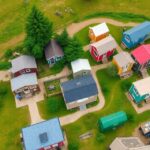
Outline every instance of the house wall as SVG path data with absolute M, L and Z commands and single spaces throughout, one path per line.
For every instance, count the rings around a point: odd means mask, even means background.
M 15 77 L 19 76 L 23 74 L 32 73 L 37 73 L 37 68 L 27 68 L 23 69 L 17 72 L 13 73 L 12 72 L 13 77 Z
M 130 37 L 126 34 L 123 34 L 122 42 L 122 46 L 123 44 L 126 48 L 130 48 L 129 49 L 134 47 L 135 45 L 132 41 Z
M 74 78 L 76 78 L 81 77 L 85 75 L 89 75 L 91 72 L 91 70 L 82 70 L 78 72 L 73 74 Z
M 96 101 L 97 97 L 97 95 L 93 96 L 92 96 L 88 98 L 88 100 L 81 102 L 77 102 L 77 101 L 70 103 L 66 103 L 67 110 L 68 109 L 72 109 L 78 107 L 82 105 L 85 105 L 92 102 Z
M 47 59 L 48 64 L 51 65 L 52 65 L 59 61 L 64 57 L 62 56 L 54 56 L 54 57 Z M 54 63 L 51 62 L 52 59 L 54 59 Z

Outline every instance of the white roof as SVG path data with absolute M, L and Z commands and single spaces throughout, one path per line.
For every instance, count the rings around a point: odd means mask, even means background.
M 114 59 L 120 67 L 123 67 L 130 63 L 132 63 L 133 65 L 134 61 L 133 58 L 131 56 L 128 52 L 121 52 L 113 57 Z
M 72 62 L 71 61 L 71 66 L 74 74 L 75 73 L 76 73 L 82 70 L 91 70 L 91 69 L 88 59 L 78 59 L 76 60 Z
M 91 46 L 94 46 L 97 50 L 99 55 L 101 55 L 107 53 L 107 51 L 114 49 L 117 47 L 117 44 L 114 38 L 110 35 L 109 36 L 97 42 L 91 44 Z
M 90 27 L 90 28 L 93 32 L 95 35 L 96 36 L 102 35 L 108 32 L 109 32 L 109 30 L 106 24 L 107 23 L 102 23 L 93 27 Z
M 26 55 L 21 55 L 23 56 L 20 56 L 12 60 L 11 63 L 12 65 L 11 72 L 14 73 L 26 68 L 37 68 L 37 65 L 34 57 Z
M 22 75 L 11 79 L 11 87 L 12 91 L 15 91 L 26 86 L 34 85 L 38 84 L 36 73 L 30 73 L 28 74 L 24 74 Z
M 149 94 L 150 92 L 150 77 L 149 77 L 142 79 L 135 82 L 133 82 L 133 84 L 137 90 L 138 92 L 141 96 L 147 94 Z

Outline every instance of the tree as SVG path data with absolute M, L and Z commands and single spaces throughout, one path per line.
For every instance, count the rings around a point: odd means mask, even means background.
M 27 19 L 26 28 L 26 36 L 24 44 L 27 52 L 36 57 L 37 58 L 42 58 L 43 54 L 43 50 L 45 46 L 49 41 L 51 38 L 53 33 L 52 30 L 52 23 L 45 17 L 41 11 L 40 11 L 34 6 L 32 9 L 32 10 Z
M 69 41 L 69 37 L 67 32 L 65 28 L 64 30 L 61 34 L 56 36 L 56 39 L 57 41 L 63 48 L 67 46 Z
M 75 37 L 71 39 L 70 39 L 68 43 L 67 47 L 64 48 L 65 57 L 65 61 L 66 63 L 70 63 L 75 60 L 82 57 L 83 55 L 83 49 L 81 44 Z

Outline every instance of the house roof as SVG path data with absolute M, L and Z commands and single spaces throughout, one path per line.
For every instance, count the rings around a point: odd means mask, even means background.
M 20 56 L 12 60 L 11 63 L 12 65 L 11 72 L 14 73 L 26 68 L 37 68 L 37 65 L 34 57 L 26 55 L 21 55 L 23 56 Z
M 78 72 L 82 70 L 91 70 L 91 67 L 89 63 L 88 59 L 78 59 L 76 60 L 72 62 L 71 61 L 71 65 L 73 72 L 74 73 Z
M 54 118 L 46 121 L 35 124 L 22 129 L 22 133 L 24 141 L 25 149 L 28 150 L 36 150 L 41 148 L 44 147 L 59 143 L 60 142 L 64 141 L 64 138 L 60 123 L 58 118 Z
M 137 26 L 130 29 L 124 32 L 124 34 L 125 34 L 129 35 L 133 42 L 137 42 L 142 36 L 142 38 L 148 35 L 149 33 L 150 35 L 150 21 L 146 21 L 138 25 Z
M 11 79 L 11 87 L 12 91 L 14 91 L 26 86 L 33 85 L 39 84 L 38 83 L 36 73 L 31 73 L 27 74 L 23 74 L 17 77 Z
M 95 35 L 96 36 L 98 36 L 106 33 L 110 31 L 109 30 L 106 24 L 107 23 L 102 23 L 93 27 L 90 27 L 90 28 L 93 32 Z
M 130 63 L 132 63 L 133 65 L 134 61 L 133 58 L 131 56 L 128 52 L 121 52 L 113 57 L 114 59 L 120 67 L 123 67 Z
M 93 77 L 91 76 L 93 75 L 88 75 L 86 76 L 85 76 L 75 79 L 65 82 L 61 84 L 62 90 L 62 91 L 64 95 L 65 100 L 67 103 L 75 101 L 86 98 L 93 96 L 98 94 L 98 91 L 96 83 Z
M 110 35 L 109 36 L 97 42 L 91 44 L 91 46 L 94 46 L 97 50 L 99 55 L 105 54 L 107 51 L 114 49 L 117 47 L 117 44 L 114 38 Z
M 62 49 L 58 43 L 57 44 L 56 40 L 52 39 L 47 45 L 45 49 L 45 56 L 47 60 L 55 56 L 63 56 L 64 54 Z
M 150 93 L 150 77 L 148 77 L 143 79 L 142 79 L 135 82 L 133 82 L 133 84 L 137 90 L 138 92 L 141 96 L 146 94 Z
M 144 134 L 150 133 L 150 121 L 148 122 L 144 122 L 146 123 L 141 124 L 141 126 L 140 126 Z
M 146 44 L 148 45 L 142 45 L 137 48 L 136 49 L 132 51 L 132 54 L 139 64 L 143 64 L 147 62 L 149 59 L 150 61 L 150 44 Z

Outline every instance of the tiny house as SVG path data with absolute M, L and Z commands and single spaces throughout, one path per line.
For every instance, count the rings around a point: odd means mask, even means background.
M 89 30 L 89 37 L 91 40 L 91 42 L 96 42 L 108 36 L 109 34 L 109 30 L 106 24 L 107 23 L 104 23 L 97 25 L 93 27 L 90 27 Z
M 96 62 L 100 62 L 104 60 L 109 58 L 109 57 L 113 55 L 114 52 L 117 47 L 117 44 L 114 38 L 110 35 L 109 36 L 95 43 L 92 43 L 90 46 L 90 51 L 91 55 L 94 59 Z
M 144 42 L 145 40 L 150 39 L 150 22 L 148 21 L 145 22 L 140 24 L 135 27 L 132 28 L 128 30 L 123 33 L 122 44 L 123 47 L 127 48 L 131 49 L 129 48 L 133 48 L 140 44 Z
M 127 116 L 125 112 L 121 111 L 119 112 L 117 112 L 104 117 L 100 118 L 98 122 L 98 125 L 101 131 L 106 131 L 110 129 L 113 129 L 123 124 L 127 121 Z
M 142 79 L 132 83 L 132 85 L 129 90 L 129 93 L 133 99 L 134 102 L 138 104 L 145 100 L 149 100 L 150 98 L 150 77 L 148 77 L 143 79 Z
M 139 128 L 145 137 L 150 137 L 150 120 L 149 122 L 143 123 L 141 124 L 140 128 Z
M 134 62 L 133 58 L 131 56 L 128 52 L 120 52 L 120 53 L 114 56 L 113 59 L 113 63 L 117 66 L 118 70 L 118 75 L 121 77 L 125 77 L 130 76 L 131 73 L 132 75 L 132 69 Z

